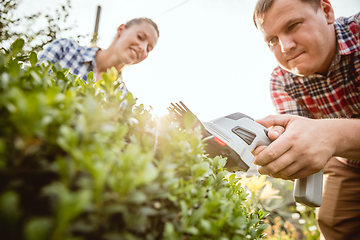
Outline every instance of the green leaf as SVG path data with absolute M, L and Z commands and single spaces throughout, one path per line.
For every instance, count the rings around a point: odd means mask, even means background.
M 170 222 L 166 222 L 165 225 L 165 229 L 164 231 L 167 237 L 169 237 L 173 235 L 174 233 L 175 235 L 175 230 L 174 225 Z
M 94 80 L 94 73 L 91 71 L 90 71 L 87 76 L 88 83 L 89 82 L 93 82 Z
M 129 203 L 140 204 L 145 203 L 147 200 L 147 196 L 143 192 L 137 191 L 133 193 L 126 199 Z
M 185 227 L 184 232 L 194 235 L 195 235 L 199 234 L 199 230 L 194 226 L 191 226 L 186 228 Z
M 37 84 L 41 84 L 42 82 L 42 80 L 40 76 L 34 71 L 30 71 L 30 75 L 32 76 L 34 80 Z
M 212 173 L 212 169 L 211 171 L 210 166 L 208 162 L 200 162 L 202 163 L 192 165 L 191 168 L 191 169 L 194 173 L 194 176 L 199 176 L 208 175 Z
M 150 183 L 155 180 L 158 175 L 158 173 L 157 169 L 154 165 L 154 164 L 150 162 L 151 163 L 146 164 L 145 170 L 144 170 L 143 174 L 143 178 L 146 182 Z
M 4 66 L 5 64 L 6 59 L 5 58 L 3 55 L 0 55 L 0 67 Z
M 66 80 L 64 73 L 60 71 L 58 71 L 57 74 L 57 79 L 60 80 L 61 79 L 62 80 Z
M 23 47 L 25 42 L 24 41 L 22 38 L 17 39 L 14 43 L 13 41 L 13 44 L 11 46 L 11 48 L 13 52 L 13 56 L 15 56 Z
M 54 72 L 59 72 L 60 71 L 61 73 L 62 68 L 60 64 L 57 62 L 54 64 L 55 70 Z
M 10 74 L 11 74 L 12 77 L 17 77 L 15 76 L 19 75 L 20 69 L 21 69 L 21 65 L 18 62 L 14 61 L 10 61 L 8 65 L 9 66 L 9 70 L 8 68 Z
M 269 224 L 264 224 L 257 227 L 257 234 L 259 235 L 265 230 L 269 227 Z
M 183 217 L 187 216 L 188 212 L 188 208 L 186 202 L 183 200 L 181 200 L 180 203 L 181 210 Z
M 29 56 L 29 59 L 31 66 L 35 66 L 38 61 L 37 56 L 38 55 L 34 52 L 31 52 Z
M 190 223 L 192 224 L 196 223 L 201 220 L 204 220 L 202 219 L 201 219 L 206 213 L 207 212 L 205 208 L 202 208 L 194 210 L 190 218 Z
M 211 230 L 211 225 L 210 221 L 209 221 L 205 219 L 201 219 L 200 224 L 200 225 L 204 230 L 206 232 L 211 232 L 212 228 Z
M 14 223 L 15 222 L 20 218 L 21 214 L 21 212 L 19 208 L 20 200 L 19 196 L 14 192 L 12 191 L 7 191 L 0 196 L 0 216 L 10 223 Z
M 50 234 L 53 226 L 54 224 L 53 220 L 50 218 L 34 218 L 27 222 L 26 226 L 25 227 L 25 239 L 28 240 L 44 240 L 49 239 Z
M 194 127 L 198 120 L 196 116 L 190 112 L 186 112 L 184 116 L 184 125 L 187 130 L 192 129 Z

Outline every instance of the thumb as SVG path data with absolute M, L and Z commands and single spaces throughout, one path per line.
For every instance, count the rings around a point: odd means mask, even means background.
M 295 116 L 289 115 L 270 115 L 266 117 L 261 119 L 256 120 L 258 123 L 268 128 L 269 128 L 273 126 L 280 126 L 284 128 L 285 128 L 294 117 Z
M 285 128 L 281 126 L 275 126 L 268 129 L 268 136 L 272 141 L 276 140 L 279 136 L 285 132 Z

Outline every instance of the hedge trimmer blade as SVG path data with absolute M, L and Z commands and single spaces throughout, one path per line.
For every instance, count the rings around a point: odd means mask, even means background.
M 192 113 L 188 107 L 181 101 L 180 100 L 178 105 L 178 103 L 171 103 L 171 106 L 167 109 L 171 112 L 174 112 L 175 114 L 175 118 L 181 122 L 183 123 L 183 119 L 186 113 L 190 113 L 197 121 L 194 127 L 198 126 L 200 127 L 202 132 L 205 133 L 205 128 L 201 122 L 197 117 L 196 115 Z

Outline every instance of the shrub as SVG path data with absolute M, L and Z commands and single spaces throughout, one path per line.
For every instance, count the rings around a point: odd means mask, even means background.
M 24 38 L 25 44 L 21 51 L 28 56 L 31 51 L 39 52 L 47 44 L 58 38 L 60 38 L 61 34 L 77 28 L 76 23 L 69 23 L 68 19 L 71 6 L 71 0 L 61 1 L 52 5 L 56 8 L 52 10 L 46 9 L 46 10 L 30 13 L 27 10 L 25 14 L 19 12 L 19 6 L 22 4 L 23 0 L 1 0 L 0 9 L 0 49 L 8 48 L 15 39 Z M 78 35 L 74 40 L 79 40 L 88 36 Z
M 242 173 L 240 182 L 245 190 L 248 194 L 247 200 L 244 204 L 250 209 L 260 209 L 269 213 L 268 217 L 264 220 L 269 225 L 265 232 L 266 236 L 263 238 L 270 240 L 280 239 L 284 240 L 288 239 L 295 240 L 316 240 L 320 239 L 320 234 L 316 220 L 316 214 L 317 208 L 307 207 L 295 202 L 293 196 L 294 182 L 275 178 L 267 177 L 264 175 L 259 176 L 255 175 L 248 177 Z
M 102 75 L 103 80 L 95 82 L 91 72 L 86 83 L 58 65 L 37 65 L 36 53 L 31 53 L 29 57 L 31 65 L 24 67 L 17 55 L 25 42 L 20 39 L 13 43 L 10 50 L 0 55 L 0 235 L 5 239 L 149 239 L 260 239 L 267 225 L 263 223 L 266 214 L 260 210 L 251 211 L 245 206 L 246 194 L 234 174 L 229 174 L 224 168 L 226 160 L 220 157 L 208 158 L 204 153 L 204 143 L 198 130 L 192 130 L 190 123 L 185 122 L 186 129 L 179 128 L 173 116 L 157 120 L 141 105 L 137 105 L 131 93 L 123 97 L 121 91 L 117 91 L 117 71 L 112 69 Z

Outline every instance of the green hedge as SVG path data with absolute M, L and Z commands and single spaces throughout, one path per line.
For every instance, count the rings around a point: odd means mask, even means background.
M 116 91 L 118 74 L 113 68 L 103 75 L 103 80 L 95 82 L 90 72 L 88 84 L 57 65 L 37 66 L 37 56 L 32 52 L 29 57 L 31 65 L 25 67 L 17 53 L 23 48 L 23 40 L 19 39 L 13 43 L 11 49 L 0 54 L 0 233 L 1 239 L 25 239 L 29 240 L 56 239 L 234 239 L 260 239 L 267 225 L 263 223 L 266 214 L 261 211 L 250 212 L 245 206 L 246 194 L 234 174 L 230 175 L 224 168 L 226 160 L 220 157 L 212 159 L 204 156 L 204 143 L 198 130 L 191 130 L 191 119 L 184 123 L 187 129 L 180 129 L 170 112 L 168 118 L 156 119 L 141 105 L 137 105 L 131 93 L 121 98 L 121 91 Z

